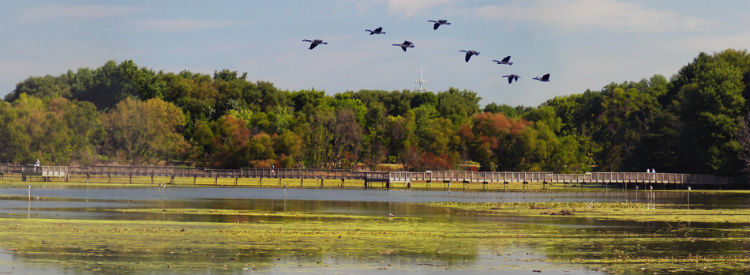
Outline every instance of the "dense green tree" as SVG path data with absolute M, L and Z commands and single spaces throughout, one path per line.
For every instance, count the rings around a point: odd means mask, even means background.
M 110 61 L 97 68 L 82 68 L 57 76 L 30 77 L 19 83 L 0 105 L 0 161 L 27 163 L 39 158 L 44 163 L 161 163 L 174 160 L 216 167 L 271 167 L 349 168 L 364 165 L 371 168 L 382 162 L 401 163 L 407 169 L 452 169 L 467 161 L 479 162 L 482 170 L 524 170 L 566 172 L 605 171 L 643 171 L 646 167 L 663 171 L 739 175 L 746 163 L 748 143 L 744 133 L 750 104 L 750 56 L 747 51 L 728 50 L 712 54 L 701 53 L 670 79 L 657 75 L 642 80 L 608 84 L 601 89 L 551 99 L 536 107 L 490 103 L 480 109 L 476 92 L 452 88 L 435 93 L 430 92 L 363 90 L 332 95 L 316 90 L 282 91 L 269 82 L 247 80 L 247 74 L 225 69 L 216 71 L 211 75 L 186 71 L 175 73 L 154 72 L 129 60 L 118 63 Z
M 685 160 L 682 164 L 687 170 L 708 173 L 734 174 L 742 168 L 738 157 L 741 147 L 737 141 L 736 136 L 745 106 L 745 99 L 742 95 L 745 85 L 742 81 L 742 69 L 720 58 L 715 58 L 702 54 L 686 68 L 701 68 L 694 71 L 686 69 L 676 79 L 685 83 L 677 91 L 676 97 L 682 99 L 678 102 L 674 102 L 679 113 L 680 120 L 684 122 L 680 132 L 680 138 L 681 149 L 691 154 L 683 153 Z
M 361 128 L 357 122 L 357 116 L 354 110 L 346 108 L 340 109 L 336 112 L 336 118 L 333 131 L 332 162 L 332 167 L 337 168 L 350 168 L 354 166 L 359 159 L 359 155 L 361 148 L 362 132 Z
M 68 80 L 64 75 L 60 77 L 55 77 L 48 75 L 43 77 L 30 77 L 23 81 L 17 84 L 15 90 L 8 94 L 5 98 L 6 101 L 15 101 L 22 94 L 26 94 L 30 96 L 41 98 L 51 98 L 60 97 L 71 98 L 71 87 Z
M 147 101 L 140 101 L 136 99 L 127 98 L 115 106 L 112 110 L 104 115 L 103 124 L 106 131 L 104 150 L 110 154 L 126 161 L 130 164 L 156 164 L 163 161 L 181 157 L 188 145 L 184 138 L 179 132 L 185 124 L 185 118 L 181 110 L 172 104 L 158 99 L 151 99 Z
M 330 161 L 332 156 L 332 150 L 331 146 L 333 139 L 333 134 L 332 130 L 335 125 L 335 120 L 333 108 L 327 107 L 329 108 L 321 108 L 313 109 L 311 113 L 309 113 L 307 123 L 309 131 L 309 134 L 305 135 L 305 144 L 304 148 L 305 156 L 305 162 L 312 168 L 331 167 Z
M 478 102 L 482 99 L 474 92 L 466 90 L 460 91 L 454 88 L 451 88 L 447 91 L 438 93 L 437 97 L 438 103 L 436 107 L 442 116 L 450 119 L 454 125 L 459 125 L 472 115 L 479 112 Z
M 96 160 L 97 152 L 97 145 L 100 141 L 102 132 L 99 114 L 91 103 L 70 101 L 64 98 L 38 98 L 22 94 L 11 104 L 3 103 L 0 108 L 0 143 L 3 148 L 0 152 L 0 157 L 5 162 L 31 163 L 37 159 L 47 164 L 65 164 L 73 162 L 84 163 L 90 163 Z
M 738 131 L 738 141 L 741 147 L 740 154 L 740 158 L 744 164 L 743 170 L 745 173 L 745 179 L 747 183 L 750 183 L 750 112 L 742 119 L 741 127 Z

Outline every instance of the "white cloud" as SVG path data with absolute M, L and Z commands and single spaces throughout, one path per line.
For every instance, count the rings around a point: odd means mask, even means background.
M 173 33 L 176 32 L 185 32 L 220 27 L 229 26 L 231 22 L 225 21 L 218 21 L 196 20 L 190 19 L 179 18 L 175 19 L 149 19 L 137 21 L 134 22 L 135 25 L 144 30 Z
M 511 24 L 519 21 L 535 23 L 550 28 L 560 29 L 567 32 L 582 30 L 598 30 L 638 32 L 696 31 L 709 29 L 716 24 L 704 19 L 681 15 L 674 12 L 649 9 L 639 4 L 612 0 L 578 0 L 568 1 L 556 0 L 554 1 L 535 1 L 528 5 L 521 5 L 516 3 L 505 5 L 490 5 L 475 9 L 473 13 L 484 18 L 504 20 Z
M 437 6 L 445 5 L 450 3 L 462 1 L 460 0 L 376 0 L 366 1 L 356 0 L 358 1 L 351 1 L 356 4 L 357 8 L 361 11 L 371 9 L 370 5 L 385 5 L 387 12 L 390 14 L 400 15 L 406 17 L 410 17 L 415 15 L 418 13 L 423 12 Z
M 742 33 L 720 34 L 712 34 L 679 37 L 670 39 L 660 43 L 653 43 L 652 45 L 657 48 L 666 51 L 681 51 L 696 54 L 701 51 L 710 54 L 730 48 L 735 49 L 748 49 L 750 46 L 750 32 L 740 32 Z
M 102 19 L 120 16 L 130 14 L 135 12 L 139 9 L 132 7 L 96 5 L 90 5 L 86 6 L 44 6 L 27 10 L 21 13 L 18 17 L 23 21 L 27 21 L 48 20 L 60 18 Z
M 393 13 L 402 14 L 406 16 L 412 16 L 421 11 L 437 6 L 453 2 L 453 0 L 393 0 L 388 0 L 387 7 L 388 12 Z

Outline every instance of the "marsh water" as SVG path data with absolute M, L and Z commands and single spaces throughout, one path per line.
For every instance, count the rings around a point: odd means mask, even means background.
M 326 245 L 303 240 L 299 248 L 288 245 L 276 235 L 264 240 L 277 248 L 243 255 L 251 245 L 213 252 L 213 266 L 198 269 L 171 269 L 195 260 L 189 257 L 166 258 L 162 255 L 153 255 L 159 262 L 136 272 L 128 269 L 104 270 L 90 266 L 116 260 L 120 264 L 149 262 L 148 256 L 130 259 L 120 253 L 112 260 L 106 254 L 89 256 L 66 256 L 55 251 L 44 253 L 44 245 L 34 244 L 35 253 L 16 253 L 19 249 L 0 242 L 0 274 L 135 274 L 143 272 L 153 274 L 397 274 L 409 272 L 421 274 L 585 274 L 633 273 L 654 274 L 666 270 L 673 273 L 699 273 L 694 269 L 681 271 L 679 264 L 656 270 L 641 262 L 626 268 L 596 262 L 598 257 L 609 259 L 622 255 L 648 256 L 654 259 L 716 257 L 744 258 L 750 255 L 750 241 L 740 238 L 748 235 L 750 220 L 743 223 L 697 222 L 689 223 L 651 222 L 555 216 L 491 215 L 468 214 L 464 211 L 433 206 L 435 202 L 491 203 L 500 202 L 632 202 L 677 209 L 750 209 L 750 197 L 747 192 L 714 192 L 677 190 L 649 191 L 619 188 L 591 190 L 461 192 L 444 190 L 434 191 L 390 190 L 179 187 L 76 186 L 38 185 L 0 185 L 0 217 L 23 223 L 23 219 L 34 220 L 135 221 L 166 222 L 165 229 L 183 224 L 201 226 L 214 224 L 235 226 L 265 224 L 299 226 L 307 221 L 323 225 L 343 217 L 371 218 L 385 234 L 403 226 L 418 231 L 420 226 L 437 228 L 442 237 L 421 237 L 412 244 L 405 238 L 372 252 L 365 246 L 341 252 Z M 747 271 L 730 264 L 709 271 L 729 274 Z M 582 240 L 564 241 L 555 240 L 555 234 L 577 234 Z M 503 238 L 481 236 L 494 228 L 508 232 Z M 91 247 L 118 250 L 103 238 Z M 441 228 L 468 233 L 465 242 L 459 234 L 441 232 Z M 432 253 L 423 241 L 434 242 L 437 252 Z M 363 227 L 367 225 L 345 223 L 341 226 Z M 637 236 L 628 241 L 615 236 Z M 405 221 L 389 225 L 394 217 Z M 729 234 L 739 238 L 721 239 Z M 532 237 L 537 230 L 542 237 Z

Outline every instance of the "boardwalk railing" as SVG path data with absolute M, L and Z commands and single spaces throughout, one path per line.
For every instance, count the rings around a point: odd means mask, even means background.
M 33 176 L 47 178 L 51 177 L 88 176 L 96 175 L 109 177 L 116 176 L 152 176 L 207 178 L 290 178 L 313 179 L 357 179 L 373 182 L 452 182 L 475 183 L 505 183 L 512 182 L 535 183 L 577 183 L 616 184 L 639 183 L 677 184 L 708 185 L 728 185 L 733 183 L 734 178 L 707 175 L 668 173 L 622 172 L 594 172 L 583 174 L 557 174 L 549 172 L 480 172 L 449 170 L 436 170 L 419 172 L 399 171 L 386 172 L 372 171 L 365 172 L 339 169 L 273 169 L 263 168 L 217 169 L 190 167 L 162 166 L 41 166 L 0 164 L 0 175 L 10 175 L 14 174 L 28 176 Z
M 390 180 L 398 182 L 415 181 L 447 181 L 473 183 L 477 182 L 486 183 L 497 183 L 520 182 L 529 183 L 533 182 L 550 183 L 584 183 L 614 184 L 641 183 L 670 184 L 715 185 L 731 185 L 734 179 L 730 177 L 721 177 L 710 175 L 667 173 L 623 172 L 594 172 L 583 174 L 556 174 L 549 172 L 482 172 L 460 171 L 426 171 L 424 172 L 391 172 Z

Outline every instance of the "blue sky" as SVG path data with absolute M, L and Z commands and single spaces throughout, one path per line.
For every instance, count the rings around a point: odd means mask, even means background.
M 750 1 L 709 1 L 675 0 L 649 1 L 573 0 L 486 1 L 480 0 L 409 0 L 171 1 L 3 1 L 0 13 L 0 96 L 14 90 L 15 84 L 30 76 L 59 75 L 70 69 L 101 66 L 108 60 L 122 61 L 128 59 L 157 71 L 177 72 L 185 70 L 210 74 L 224 68 L 248 73 L 249 80 L 269 81 L 284 90 L 317 89 L 333 94 L 351 90 L 370 89 L 391 90 L 416 89 L 415 80 L 423 68 L 426 89 L 437 92 L 453 87 L 472 90 L 483 98 L 481 104 L 537 105 L 554 96 L 581 93 L 587 89 L 598 90 L 610 82 L 635 81 L 658 74 L 670 77 L 702 51 L 711 53 L 728 48 L 750 49 Z M 434 31 L 428 19 L 446 18 L 453 24 Z M 324 39 L 330 43 L 311 50 L 301 39 Z M 405 53 L 390 44 L 410 40 L 417 46 Z M 473 49 L 482 53 L 465 63 L 460 49 Z M 496 65 L 490 61 L 511 54 L 514 66 Z M 509 86 L 501 74 L 520 74 L 521 79 Z M 370 36 L 363 30 L 382 26 L 387 34 Z M 546 73 L 551 73 L 551 81 L 543 84 L 531 78 Z

